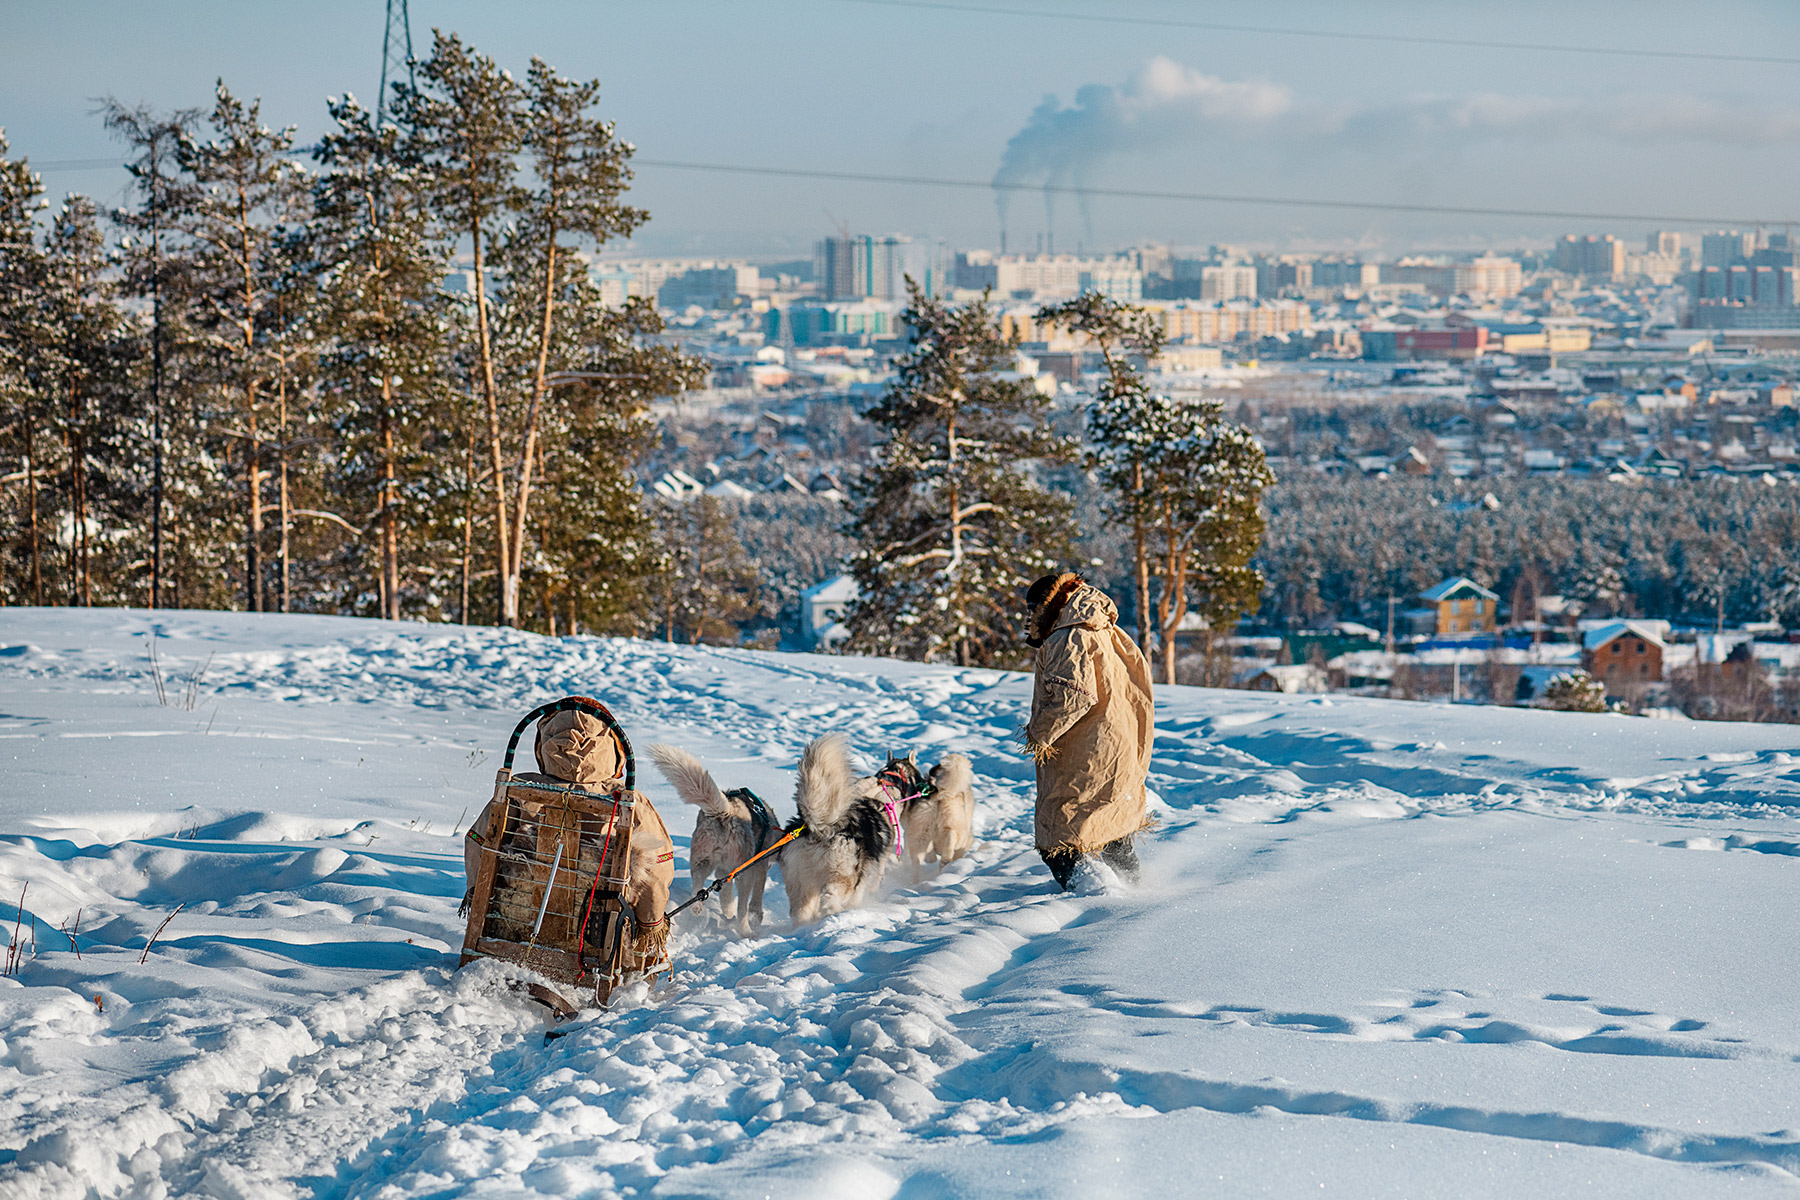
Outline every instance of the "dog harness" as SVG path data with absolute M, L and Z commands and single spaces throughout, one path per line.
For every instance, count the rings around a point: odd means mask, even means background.
M 755 839 L 754 853 L 760 853 L 772 838 L 777 825 L 775 817 L 764 801 L 748 788 L 736 788 L 725 792 L 727 797 L 743 803 L 750 813 Z
M 884 818 L 893 830 L 895 842 L 895 855 L 897 859 L 903 857 L 904 834 L 899 811 L 903 804 L 928 796 L 933 790 L 932 786 L 917 774 L 916 768 L 909 772 L 905 763 L 896 762 L 884 768 L 874 776 L 885 796 L 881 805 Z M 913 786 L 916 777 L 918 790 L 906 795 L 898 794 L 908 786 Z

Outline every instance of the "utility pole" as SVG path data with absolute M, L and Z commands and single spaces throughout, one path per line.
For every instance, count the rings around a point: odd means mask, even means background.
M 1391 657 L 1394 653 L 1395 636 L 1394 629 L 1396 596 L 1390 595 L 1387 602 L 1387 619 L 1385 645 L 1386 654 Z
M 386 0 L 386 26 L 384 34 L 382 71 L 375 118 L 375 126 L 377 130 L 386 122 L 390 97 L 391 85 L 400 82 L 403 77 L 410 87 L 415 83 L 413 68 L 414 55 L 410 34 L 407 0 Z

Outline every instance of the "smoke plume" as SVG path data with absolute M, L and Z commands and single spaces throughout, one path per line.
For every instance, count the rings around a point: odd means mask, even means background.
M 1020 189 L 1042 188 L 1047 229 L 1054 230 L 1056 192 L 1073 189 L 1089 242 L 1093 237 L 1087 195 L 1107 160 L 1130 153 L 1223 150 L 1222 139 L 1253 134 L 1260 146 L 1297 165 L 1340 175 L 1344 156 L 1402 158 L 1415 167 L 1454 162 L 1459 151 L 1481 144 L 1590 140 L 1615 145 L 1653 146 L 1680 142 L 1758 147 L 1800 144 L 1800 109 L 1665 92 L 1634 96 L 1422 95 L 1378 104 L 1301 102 L 1281 83 L 1223 80 L 1158 55 L 1120 85 L 1087 84 L 1076 91 L 1072 105 L 1048 95 L 1007 143 L 992 182 L 1003 241 L 1012 197 Z
M 1184 143 L 1212 127 L 1263 125 L 1289 112 L 1294 103 L 1286 87 L 1256 82 L 1234 82 L 1196 72 L 1161 55 L 1150 61 L 1121 86 L 1090 84 L 1080 88 L 1068 108 L 1050 95 L 1033 111 L 1025 126 L 1008 141 L 993 183 L 1001 225 L 1004 231 L 1011 193 L 1021 188 L 1081 188 L 1090 182 L 1096 169 L 1110 156 L 1133 151 L 1158 149 Z M 1047 226 L 1053 228 L 1055 192 L 1044 191 Z M 1092 237 L 1086 196 L 1077 195 L 1083 221 Z

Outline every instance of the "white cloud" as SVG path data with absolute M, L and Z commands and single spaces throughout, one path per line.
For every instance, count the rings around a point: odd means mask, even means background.
M 1300 101 L 1285 84 L 1211 76 L 1159 55 L 1118 85 L 1084 84 L 1068 104 L 1047 96 L 1007 144 L 993 182 L 1004 228 L 1009 193 L 1020 188 L 1081 188 L 1112 157 L 1134 153 L 1220 150 L 1225 143 L 1249 140 L 1293 157 L 1343 151 L 1359 154 L 1396 153 L 1418 163 L 1487 141 L 1515 143 L 1589 140 L 1644 146 L 1690 142 L 1718 145 L 1770 146 L 1800 143 L 1800 109 L 1738 103 L 1678 93 L 1602 97 L 1515 95 L 1491 92 L 1462 95 L 1422 95 L 1377 105 Z M 1045 192 L 1047 210 L 1055 197 Z

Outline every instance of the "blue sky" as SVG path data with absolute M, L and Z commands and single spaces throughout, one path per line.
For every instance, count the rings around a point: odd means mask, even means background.
M 881 6 L 852 0 L 668 0 L 653 4 L 411 0 L 414 40 L 423 53 L 433 25 L 453 30 L 519 73 L 534 52 L 568 73 L 602 79 L 605 111 L 646 158 L 989 180 L 1036 110 L 1039 122 L 1013 149 L 1018 178 L 1124 188 L 1774 220 L 1800 215 L 1800 67 L 1416 45 Z M 168 106 L 205 104 L 216 75 L 309 139 L 323 127 L 325 96 L 349 90 L 370 98 L 379 79 L 383 0 L 162 0 L 0 1 L 0 117 L 16 153 L 47 163 L 116 153 L 91 111 L 98 96 Z M 1789 3 L 1369 3 L 1294 1 L 1279 6 L 1096 0 L 981 0 L 989 6 L 1461 39 L 1800 56 L 1800 7 Z M 839 220 L 862 232 L 903 232 L 972 247 L 998 243 L 997 204 L 987 192 L 691 173 L 644 166 L 634 195 L 655 217 L 637 241 L 643 252 L 802 254 Z M 1145 239 L 1323 247 L 1500 246 L 1607 228 L 1636 235 L 1645 224 L 1313 210 L 1268 206 L 1097 198 L 1087 207 L 1020 194 L 1007 205 L 1010 245 L 1030 248 L 1053 221 L 1057 249 L 1108 248 Z M 49 189 L 118 197 L 121 171 L 44 169 Z

